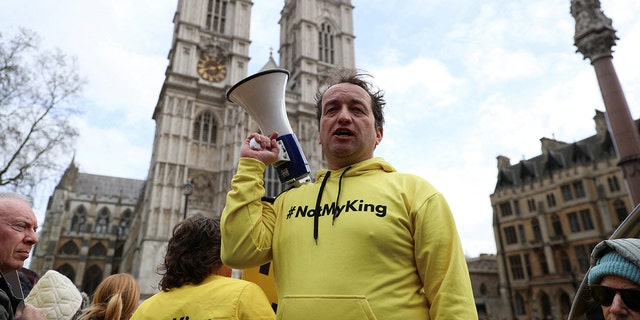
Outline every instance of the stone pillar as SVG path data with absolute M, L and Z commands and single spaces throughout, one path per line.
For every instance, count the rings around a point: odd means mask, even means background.
M 612 26 L 612 20 L 606 17 L 601 9 L 599 0 L 571 0 L 571 13 L 576 21 L 574 41 L 579 53 L 583 53 L 584 59 L 589 59 L 594 67 L 605 106 L 609 127 L 619 159 L 618 165 L 622 168 L 628 189 L 631 202 L 634 206 L 640 203 L 640 135 L 632 117 L 621 86 L 612 62 L 612 48 L 618 39 L 615 34 L 615 30 Z

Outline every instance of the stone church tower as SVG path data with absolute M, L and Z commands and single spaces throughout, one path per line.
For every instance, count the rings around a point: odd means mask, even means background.
M 166 75 L 153 116 L 156 126 L 153 148 L 147 180 L 130 229 L 130 235 L 125 244 L 120 271 L 134 274 L 140 283 L 143 299 L 156 292 L 159 279 L 156 270 L 161 262 L 173 227 L 186 216 L 197 214 L 219 218 L 238 161 L 241 143 L 249 133 L 260 129 L 242 108 L 225 100 L 225 93 L 235 83 L 248 76 L 251 8 L 253 3 L 249 0 L 179 0 L 174 20 L 174 34 L 168 56 Z M 314 174 L 323 164 L 321 150 L 317 140 L 317 122 L 313 105 L 314 96 L 319 84 L 337 66 L 355 67 L 352 9 L 351 0 L 286 0 L 280 21 L 280 66 L 270 57 L 263 69 L 284 68 L 292 72 L 287 86 L 286 101 L 288 116 Z M 267 189 L 271 196 L 279 193 L 280 187 L 275 171 L 270 168 L 265 175 Z M 193 188 L 189 195 L 183 194 L 183 187 L 187 184 Z

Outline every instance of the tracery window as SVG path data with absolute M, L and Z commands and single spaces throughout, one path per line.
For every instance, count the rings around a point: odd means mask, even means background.
M 103 257 L 107 255 L 107 250 L 105 246 L 101 243 L 97 243 L 89 249 L 88 255 L 90 256 L 99 257 Z
M 71 224 L 71 230 L 77 232 L 77 233 L 84 232 L 86 221 L 86 210 L 83 206 L 79 206 L 76 210 L 73 216 Z
M 335 63 L 334 33 L 331 26 L 327 23 L 322 23 L 320 27 L 319 34 L 319 60 L 326 63 L 333 64 Z
M 62 254 L 69 255 L 76 255 L 79 253 L 79 249 L 75 242 L 71 241 L 67 241 L 60 249 L 60 253 Z
M 193 132 L 193 140 L 194 140 L 206 143 L 216 143 L 217 137 L 217 125 L 214 115 L 209 111 L 205 111 L 199 115 L 196 119 L 194 123 Z
M 109 212 L 107 208 L 103 208 L 100 212 L 96 220 L 95 232 L 99 234 L 105 234 L 108 232 L 109 222 Z
M 120 222 L 118 226 L 118 237 L 124 237 L 128 235 L 130 225 L 132 218 L 132 214 L 131 210 L 125 210 L 122 215 L 120 219 Z
M 226 14 L 227 8 L 227 0 L 209 0 L 207 7 L 206 28 L 209 30 L 220 33 L 224 33 L 225 31 Z

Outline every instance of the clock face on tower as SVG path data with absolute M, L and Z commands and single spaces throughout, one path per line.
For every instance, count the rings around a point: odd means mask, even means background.
M 198 66 L 197 70 L 199 75 L 204 79 L 210 82 L 219 82 L 223 80 L 226 76 L 226 67 L 217 60 L 209 56 L 205 56 L 199 60 Z

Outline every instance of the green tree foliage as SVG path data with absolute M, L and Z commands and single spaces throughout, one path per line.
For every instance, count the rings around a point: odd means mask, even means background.
M 64 165 L 68 164 L 72 156 L 78 132 L 74 124 L 73 117 L 79 113 L 79 108 L 73 103 L 79 96 L 86 81 L 78 73 L 74 58 L 68 57 L 58 49 L 48 51 L 40 49 L 38 36 L 32 31 L 20 28 L 9 38 L 0 32 L 0 189 L 11 190 L 31 194 L 42 183 L 58 177 Z

